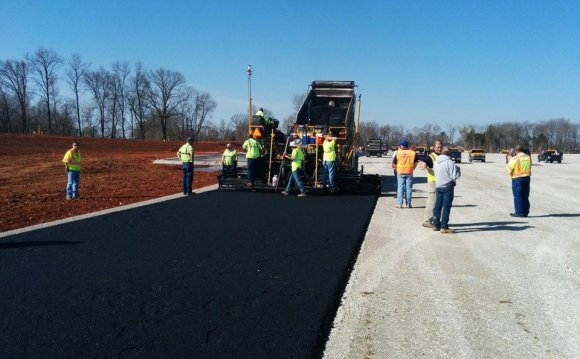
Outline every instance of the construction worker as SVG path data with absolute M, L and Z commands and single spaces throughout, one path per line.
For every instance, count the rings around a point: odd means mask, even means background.
M 337 138 L 328 133 L 325 137 L 325 139 L 322 145 L 323 149 L 323 155 L 322 182 L 322 188 L 326 190 L 327 184 L 331 193 L 335 192 L 335 177 L 336 169 L 337 147 L 335 142 Z
M 192 146 L 193 137 L 188 137 L 185 144 L 181 146 L 177 153 L 177 157 L 182 163 L 182 173 L 183 171 L 182 181 L 183 195 L 191 195 L 195 193 L 192 191 L 193 181 L 193 174 L 194 154 L 194 150 Z
M 300 192 L 299 197 L 306 197 L 305 187 L 300 178 L 300 174 L 302 173 L 302 164 L 304 160 L 304 154 L 301 147 L 301 140 L 297 139 L 290 143 L 290 146 L 293 147 L 291 155 L 284 154 L 284 157 L 291 160 L 291 172 L 286 189 L 281 193 L 284 195 L 288 195 L 292 187 L 293 181 L 295 181 Z
M 236 172 L 237 162 L 237 151 L 228 143 L 222 155 L 222 160 L 223 172 L 227 172 L 230 174 L 235 176 Z
M 405 192 L 405 200 L 408 208 L 412 208 L 412 197 L 413 173 L 417 163 L 416 152 L 409 149 L 409 144 L 406 140 L 402 140 L 399 145 L 399 149 L 393 159 L 392 166 L 397 172 L 397 208 L 402 208 L 403 204 L 403 192 Z
M 78 189 L 80 182 L 81 156 L 79 148 L 79 143 L 75 141 L 72 144 L 72 148 L 67 151 L 64 156 L 62 161 L 65 165 L 67 175 L 66 198 L 67 200 L 74 199 L 78 199 Z
M 434 165 L 437 158 L 441 153 L 442 149 L 442 141 L 438 139 L 434 143 L 433 150 L 425 160 L 426 161 L 418 161 L 419 165 L 423 168 L 427 170 L 427 188 L 428 196 L 424 214 L 424 222 L 422 223 L 423 227 L 432 228 L 432 224 L 433 212 L 434 207 L 436 198 L 436 185 L 434 169 Z
M 436 183 L 436 202 L 433 210 L 432 229 L 444 233 L 453 233 L 456 231 L 449 228 L 448 225 L 450 213 L 454 196 L 454 189 L 457 181 L 461 175 L 460 169 L 450 156 L 451 151 L 448 147 L 444 147 L 439 155 L 436 159 L 434 166 L 435 179 Z
M 515 213 L 510 213 L 510 216 L 515 217 L 527 217 L 529 213 L 530 207 L 529 199 L 531 176 L 531 166 L 532 168 L 531 157 L 526 152 L 522 145 L 518 145 L 515 149 L 515 155 L 509 161 L 507 165 L 507 170 L 512 179 L 512 190 L 514 201 Z
M 248 181 L 247 185 L 253 189 L 254 187 L 255 180 L 257 168 L 260 158 L 262 149 L 263 149 L 262 145 L 258 142 L 257 137 L 259 137 L 257 133 L 253 133 L 251 137 L 243 143 L 242 147 L 246 150 L 247 170 L 247 177 Z

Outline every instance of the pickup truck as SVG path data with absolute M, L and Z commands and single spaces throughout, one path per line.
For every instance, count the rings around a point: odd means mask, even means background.
M 485 162 L 486 158 L 486 155 L 483 149 L 472 149 L 469 153 L 469 162 L 471 162 L 474 160 L 478 160 L 482 162 Z
M 549 163 L 556 162 L 560 163 L 562 162 L 563 154 L 553 149 L 548 149 L 543 151 L 538 154 L 538 161 L 541 162 L 551 162 Z
M 459 148 L 450 148 L 450 158 L 456 163 L 461 163 L 462 152 L 461 151 Z

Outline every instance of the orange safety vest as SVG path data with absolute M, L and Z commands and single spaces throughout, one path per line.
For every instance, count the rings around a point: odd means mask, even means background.
M 527 155 L 522 153 L 517 155 L 511 159 L 508 165 L 512 179 L 515 178 L 527 177 L 531 176 L 531 157 Z
M 397 151 L 397 162 L 396 167 L 397 173 L 402 174 L 412 174 L 415 166 L 415 162 L 416 152 L 411 150 L 401 150 L 401 149 Z

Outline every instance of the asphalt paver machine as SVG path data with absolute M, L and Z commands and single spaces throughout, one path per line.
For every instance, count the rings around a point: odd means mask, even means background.
M 305 156 L 302 179 L 309 191 L 316 191 L 321 188 L 323 151 L 322 146 L 325 134 L 331 134 L 336 140 L 338 150 L 336 180 L 337 189 L 343 193 L 380 193 L 380 177 L 375 174 L 365 174 L 363 166 L 359 166 L 358 157 L 362 153 L 357 150 L 361 99 L 355 93 L 356 86 L 354 81 L 313 81 L 309 86 L 308 93 L 296 117 L 295 121 L 284 133 L 274 124 L 266 126 L 258 116 L 253 116 L 249 128 L 250 134 L 259 134 L 259 140 L 264 149 L 260 162 L 258 173 L 254 188 L 259 189 L 281 190 L 290 175 L 290 161 L 283 158 L 283 154 L 290 152 L 289 142 L 300 138 Z M 247 167 L 237 167 L 235 177 L 223 171 L 218 178 L 219 188 L 246 188 Z

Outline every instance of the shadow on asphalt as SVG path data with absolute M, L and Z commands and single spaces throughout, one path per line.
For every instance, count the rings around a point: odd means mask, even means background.
M 33 247 L 43 246 L 66 245 L 71 245 L 85 243 L 81 241 L 23 241 L 21 242 L 14 242 L 0 243 L 0 249 L 11 249 L 16 248 Z

